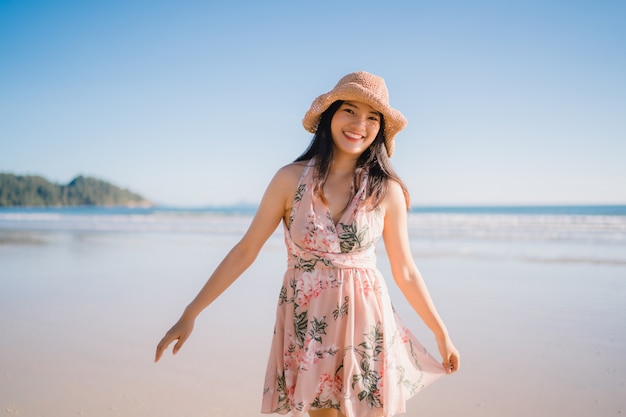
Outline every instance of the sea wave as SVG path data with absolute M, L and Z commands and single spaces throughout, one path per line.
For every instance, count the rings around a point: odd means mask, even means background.
M 148 232 L 171 233 L 213 233 L 220 234 L 243 233 L 251 222 L 251 216 L 244 214 L 228 214 L 193 212 L 146 211 L 136 212 L 110 212 L 98 210 L 91 212 L 80 211 L 43 213 L 38 211 L 32 212 L 0 212 L 0 229 L 21 230 L 67 231 L 120 232 Z
M 417 258 L 463 257 L 475 259 L 515 259 L 531 262 L 545 262 L 626 265 L 626 215 L 534 213 L 488 213 L 471 211 L 457 212 L 410 212 L 408 218 L 409 240 Z M 137 209 L 74 208 L 70 209 L 0 209 L 0 246 L 42 244 L 52 237 L 48 232 L 69 233 L 148 233 L 204 235 L 209 237 L 230 236 L 243 236 L 252 221 L 253 211 Z M 281 239 L 282 228 L 278 226 L 272 238 Z
M 599 242 L 626 242 L 626 216 L 588 215 L 541 215 L 519 214 L 514 215 L 504 214 L 432 214 L 416 213 L 410 215 L 408 220 L 409 232 L 411 236 L 430 238 L 456 238 L 511 240 L 530 240 L 549 241 L 553 240 Z

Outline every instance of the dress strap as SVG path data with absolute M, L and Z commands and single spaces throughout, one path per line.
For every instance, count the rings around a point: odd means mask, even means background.
M 294 216 L 300 205 L 302 200 L 302 197 L 310 182 L 310 177 L 309 172 L 314 163 L 314 157 L 308 161 L 301 174 L 299 180 L 297 189 L 292 201 L 292 206 L 290 212 L 288 225 L 287 223 L 286 227 L 290 228 L 293 221 Z

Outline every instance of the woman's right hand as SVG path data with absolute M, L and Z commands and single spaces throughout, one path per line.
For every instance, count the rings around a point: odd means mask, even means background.
M 161 340 L 157 346 L 155 358 L 155 362 L 158 362 L 164 352 L 173 341 L 177 340 L 177 342 L 173 348 L 172 353 L 175 354 L 179 351 L 192 332 L 194 325 L 194 320 L 183 316 L 169 330 Z

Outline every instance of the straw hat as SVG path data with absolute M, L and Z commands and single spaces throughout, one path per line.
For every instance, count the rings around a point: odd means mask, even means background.
M 385 126 L 384 132 L 386 149 L 389 156 L 393 155 L 394 145 L 393 140 L 396 134 L 406 126 L 407 122 L 403 115 L 397 110 L 389 106 L 389 99 L 387 87 L 383 78 L 366 72 L 360 71 L 342 77 L 331 91 L 316 98 L 305 115 L 302 122 L 305 129 L 312 133 L 316 132 L 321 114 L 334 102 L 338 100 L 348 101 L 350 100 L 363 102 L 368 104 L 383 115 Z

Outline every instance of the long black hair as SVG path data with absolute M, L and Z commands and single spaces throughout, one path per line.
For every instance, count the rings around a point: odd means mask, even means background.
M 394 170 L 390 161 L 385 144 L 384 128 L 385 124 L 384 118 L 381 113 L 379 131 L 374 141 L 358 158 L 352 182 L 350 202 L 358 189 L 361 177 L 366 172 L 370 173 L 366 192 L 368 204 L 372 208 L 377 207 L 385 197 L 388 191 L 388 183 L 390 179 L 399 183 L 403 191 L 408 209 L 410 204 L 409 194 L 406 186 Z M 294 161 L 296 162 L 307 161 L 315 157 L 314 190 L 324 201 L 323 186 L 328 176 L 333 158 L 333 143 L 331 129 L 331 119 L 344 101 L 338 100 L 331 104 L 321 115 L 316 132 L 307 150 Z

